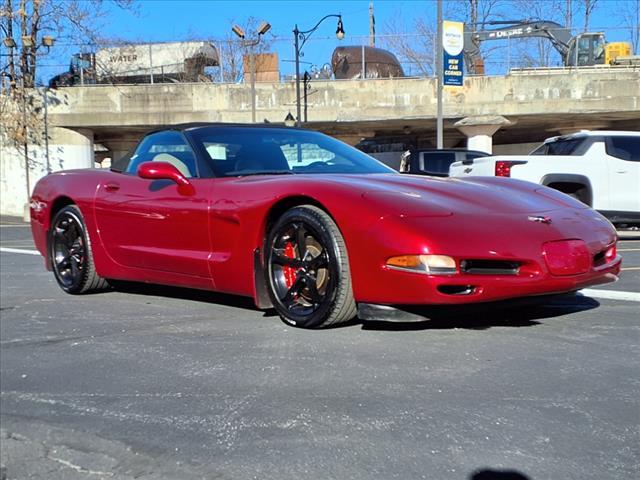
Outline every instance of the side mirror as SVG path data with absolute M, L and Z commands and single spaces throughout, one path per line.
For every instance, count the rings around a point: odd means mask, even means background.
M 176 183 L 178 187 L 178 192 L 182 195 L 189 196 L 195 193 L 194 187 L 184 175 L 173 165 L 167 162 L 155 161 L 149 161 L 140 164 L 137 171 L 137 175 L 141 178 L 153 180 L 170 180 Z

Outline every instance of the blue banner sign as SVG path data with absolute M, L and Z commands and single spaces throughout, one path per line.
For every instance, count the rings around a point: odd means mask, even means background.
M 463 53 L 464 39 L 463 30 L 464 26 L 462 22 L 443 21 L 444 75 L 444 80 L 443 84 L 446 86 L 463 86 Z

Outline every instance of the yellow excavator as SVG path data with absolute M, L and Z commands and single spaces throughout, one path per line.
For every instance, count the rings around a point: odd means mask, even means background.
M 569 29 L 555 22 L 542 20 L 519 20 L 517 21 L 503 21 L 487 22 L 481 25 L 498 25 L 497 28 L 482 30 L 471 29 L 465 24 L 464 39 L 464 53 L 468 73 L 475 74 L 484 74 L 484 63 L 480 50 L 480 43 L 489 40 L 538 37 L 547 38 L 561 55 L 565 66 L 575 67 L 604 65 L 640 64 L 640 56 L 632 56 L 631 45 L 627 42 L 615 42 L 607 43 L 603 32 L 586 32 L 573 37 Z

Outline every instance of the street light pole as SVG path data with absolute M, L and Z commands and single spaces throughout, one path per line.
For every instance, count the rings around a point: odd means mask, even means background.
M 299 80 L 300 76 L 300 67 L 299 63 L 300 55 L 299 36 L 301 33 L 298 28 L 297 23 L 293 31 L 294 35 L 295 59 L 295 63 L 296 97 L 296 127 L 301 127 L 301 113 L 300 96 L 301 98 L 300 89 L 300 84 Z
M 255 55 L 254 57 L 255 49 L 255 45 L 251 44 L 249 55 L 250 65 L 250 72 L 251 92 L 251 96 L 252 100 L 251 104 L 252 108 L 252 123 L 256 123 L 256 104 L 255 97 L 256 93 L 255 76 Z M 260 36 L 257 40 L 259 41 Z
M 250 73 L 251 95 L 251 100 L 252 116 L 251 114 L 252 123 L 256 123 L 256 100 L 255 71 L 255 46 L 259 44 L 262 36 L 272 27 L 268 22 L 262 22 L 257 31 L 257 38 L 250 41 L 245 40 L 245 34 L 243 29 L 235 24 L 232 28 L 232 31 L 243 40 L 243 44 L 245 47 L 249 47 L 249 65 Z
M 296 119 L 296 126 L 300 127 L 302 122 L 301 107 L 300 68 L 300 61 L 301 51 L 309 37 L 320 25 L 325 20 L 328 18 L 338 18 L 336 33 L 336 37 L 338 40 L 342 40 L 345 34 L 343 26 L 342 19 L 340 14 L 329 14 L 319 20 L 313 28 L 305 31 L 300 31 L 296 23 L 293 31 L 294 37 L 295 58 L 296 78 L 296 110 L 297 114 Z

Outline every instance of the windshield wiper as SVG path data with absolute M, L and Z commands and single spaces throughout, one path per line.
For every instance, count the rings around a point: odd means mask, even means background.
M 232 171 L 227 173 L 226 176 L 245 176 L 266 175 L 285 175 L 294 174 L 294 172 L 287 170 L 250 170 L 246 171 Z

